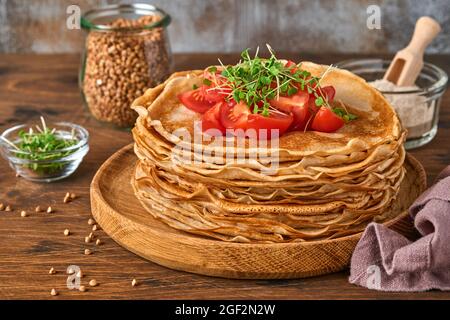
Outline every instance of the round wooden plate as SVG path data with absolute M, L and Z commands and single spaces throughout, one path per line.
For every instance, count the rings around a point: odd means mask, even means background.
M 96 174 L 91 185 L 91 198 L 92 214 L 106 233 L 122 246 L 140 256 L 161 265 L 171 268 L 205 275 L 244 279 L 262 279 L 301 278 L 335 272 L 347 267 L 354 249 L 361 234 L 330 240 L 300 243 L 260 244 L 229 243 L 205 238 L 176 230 L 154 219 L 140 204 L 134 195 L 130 180 L 137 160 L 133 152 L 133 146 L 129 145 L 118 151 L 103 164 Z M 406 210 L 426 187 L 426 174 L 420 163 L 408 154 L 406 164 L 407 174 L 401 187 L 401 191 L 391 209 L 395 211 L 395 218 L 385 224 L 409 237 L 414 230 Z

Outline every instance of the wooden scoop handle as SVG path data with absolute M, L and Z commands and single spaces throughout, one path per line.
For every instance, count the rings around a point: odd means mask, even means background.
M 441 30 L 441 28 L 438 22 L 430 17 L 423 17 L 419 18 L 416 24 L 413 36 L 409 44 L 406 49 L 409 51 L 413 52 L 418 55 L 422 55 L 427 47 L 430 43 L 437 35 Z

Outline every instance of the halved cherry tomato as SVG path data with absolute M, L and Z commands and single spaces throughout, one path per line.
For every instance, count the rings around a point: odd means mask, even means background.
M 309 94 L 305 91 L 299 91 L 292 96 L 286 97 L 281 96 L 277 99 L 270 100 L 269 103 L 274 107 L 286 113 L 293 113 L 293 121 L 290 130 L 303 130 L 309 117 L 310 112 L 308 109 L 308 102 L 310 98 Z
M 294 118 L 293 119 L 292 126 L 291 124 L 290 130 L 295 131 L 300 130 L 298 131 L 303 131 L 308 124 L 309 119 L 311 116 L 311 111 L 306 107 L 297 107 L 293 109 L 292 113 Z
M 213 105 L 214 107 L 215 102 L 209 101 L 206 99 L 203 93 L 202 88 L 198 88 L 198 89 L 193 90 L 182 93 L 178 95 L 178 98 L 182 104 L 193 111 L 201 113 L 203 113 L 210 109 Z
M 291 74 L 293 74 L 297 71 L 296 64 L 296 63 L 291 60 L 288 60 L 286 64 L 285 63 L 285 67 L 289 68 L 292 67 L 292 69 L 290 71 Z
M 260 114 L 253 114 L 245 103 L 241 101 L 241 102 L 233 106 L 232 104 L 222 104 L 220 117 L 222 124 L 225 128 L 237 130 L 241 128 L 244 132 L 249 129 L 253 129 L 256 131 L 257 137 L 260 137 L 260 130 L 263 129 L 267 130 L 267 139 L 271 138 L 273 133 L 272 130 L 278 130 L 278 135 L 280 136 L 287 131 L 293 120 L 293 115 L 280 112 L 271 112 L 268 117 Z
M 221 104 L 226 102 L 219 102 L 203 114 L 202 119 L 202 131 L 205 132 L 210 129 L 216 129 L 220 131 L 222 136 L 225 132 L 225 127 L 221 124 L 220 119 L 220 112 Z
M 332 102 L 334 99 L 335 94 L 336 92 L 334 87 L 332 86 L 324 86 L 326 87 L 322 87 L 319 89 L 317 90 L 321 90 L 321 91 L 326 98 L 327 98 L 328 102 Z
M 230 94 L 232 90 L 231 87 L 224 85 L 221 87 L 219 87 L 203 85 L 201 88 L 203 92 L 203 94 L 206 100 L 213 102 L 219 102 L 224 101 L 225 97 L 226 97 Z
M 209 72 L 210 68 L 205 69 L 203 73 L 203 77 L 211 82 L 211 84 L 202 86 L 206 99 L 212 101 L 216 102 L 223 101 L 226 97 L 230 95 L 232 91 L 232 87 L 229 83 L 228 79 L 221 74 L 223 69 L 222 67 L 215 67 L 217 71 L 213 72 Z
M 278 137 L 287 131 L 293 121 L 293 115 L 279 112 L 271 112 L 268 116 L 264 116 L 260 114 L 250 114 L 248 117 L 247 125 L 246 129 L 254 129 L 257 133 L 259 138 L 261 138 L 259 131 L 263 129 L 267 130 L 267 139 L 271 139 L 275 133 L 273 130 L 278 130 Z
M 203 73 L 203 77 L 213 82 L 214 82 L 217 80 L 227 79 L 221 74 L 223 70 L 224 69 L 220 66 L 215 66 L 216 70 L 217 71 L 213 72 L 210 71 L 211 67 L 205 69 Z
M 309 123 L 307 130 L 311 127 L 312 122 L 310 118 L 314 117 L 317 113 L 319 111 L 319 107 L 315 104 L 316 98 L 314 94 L 315 93 L 311 93 L 309 97 L 308 106 L 308 113 L 306 117 L 306 123 Z M 328 103 L 330 103 L 333 101 L 335 94 L 335 90 L 333 86 L 326 86 L 316 90 L 321 90 L 322 95 L 327 99 Z M 305 130 L 304 126 L 301 130 Z
M 248 106 L 243 102 L 237 103 L 233 100 L 227 103 L 222 104 L 221 108 L 220 119 L 222 124 L 225 128 L 240 129 L 245 129 L 248 117 L 251 112 Z
M 203 77 L 208 80 L 211 81 L 211 86 L 216 87 L 225 88 L 229 82 L 227 78 L 222 75 L 222 72 L 223 68 L 221 67 L 216 67 L 216 71 L 215 72 L 211 72 L 210 73 L 209 68 L 205 69 L 203 73 Z M 232 88 L 229 86 L 228 86 L 228 87 Z
M 330 133 L 336 131 L 342 127 L 345 123 L 343 119 L 338 116 L 330 109 L 326 107 L 321 107 L 315 116 L 311 126 L 313 130 L 317 131 Z

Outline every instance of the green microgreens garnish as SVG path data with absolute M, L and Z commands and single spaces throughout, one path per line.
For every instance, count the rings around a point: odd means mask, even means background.
M 217 71 L 217 67 L 213 66 L 212 66 L 208 68 L 208 72 L 212 73 L 216 73 Z
M 298 92 L 298 87 L 304 91 L 306 87 L 310 94 L 314 94 L 317 106 L 327 105 L 326 99 L 318 88 L 320 79 L 321 78 L 312 76 L 310 72 L 301 69 L 301 64 L 286 66 L 285 62 L 277 59 L 272 49 L 268 46 L 271 56 L 267 59 L 260 58 L 257 51 L 253 58 L 250 58 L 249 49 L 244 50 L 241 54 L 242 59 L 237 65 L 231 66 L 223 66 L 222 76 L 228 80 L 226 85 L 231 86 L 231 91 L 230 96 L 237 102 L 244 101 L 254 113 L 258 113 L 268 116 L 270 111 L 274 111 L 268 101 L 277 98 L 281 95 L 292 96 Z M 212 73 L 217 71 L 217 67 L 211 67 L 207 70 Z
M 317 97 L 315 100 L 315 102 L 316 106 L 320 107 L 321 106 L 324 104 L 324 99 L 321 97 Z
M 358 119 L 357 118 L 357 116 L 353 114 L 349 113 L 343 108 L 333 108 L 332 111 L 341 118 L 345 121 L 347 122 Z
M 80 141 L 75 137 L 75 133 L 73 131 L 70 137 L 66 137 L 56 130 L 48 128 L 43 117 L 41 117 L 42 127 L 36 126 L 36 131 L 30 127 L 28 131 L 21 130 L 18 134 L 19 138 L 16 142 L 12 142 L 3 137 L 1 138 L 15 150 L 11 151 L 19 158 L 35 161 L 41 161 L 39 162 L 24 165 L 36 172 L 46 174 L 56 172 L 64 168 L 65 164 L 64 162 L 55 163 L 50 161 L 63 158 L 73 153 L 78 150 L 64 150 L 75 145 Z
M 349 113 L 343 102 L 339 100 L 339 102 L 341 106 L 341 108 L 333 108 L 332 111 L 346 122 L 353 121 L 351 120 L 356 120 L 358 117 L 356 115 Z
M 241 59 L 238 64 L 231 66 L 224 66 L 219 59 L 222 69 L 221 75 L 228 80 L 224 83 L 220 84 L 213 81 L 216 88 L 231 88 L 231 92 L 227 98 L 232 98 L 237 102 L 244 101 L 254 113 L 269 116 L 270 112 L 279 112 L 269 104 L 268 100 L 277 99 L 281 95 L 291 96 L 295 94 L 300 90 L 307 90 L 308 93 L 314 96 L 316 106 L 319 107 L 325 106 L 333 110 L 330 106 L 326 97 L 322 92 L 320 85 L 321 79 L 332 69 L 332 65 L 319 77 L 314 76 L 309 72 L 301 68 L 301 62 L 295 65 L 287 66 L 285 62 L 278 59 L 270 46 L 267 46 L 271 55 L 267 60 L 258 56 L 258 48 L 253 58 L 250 58 L 249 49 L 244 50 L 241 54 Z M 216 79 L 217 67 L 213 66 L 206 70 L 212 74 L 212 79 Z M 211 81 L 206 79 L 208 83 L 204 83 L 211 86 Z M 352 120 L 356 116 L 347 117 Z

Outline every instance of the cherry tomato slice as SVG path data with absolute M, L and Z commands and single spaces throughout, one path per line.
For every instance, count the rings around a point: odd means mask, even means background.
M 228 79 L 221 74 L 223 69 L 222 67 L 216 67 L 216 71 L 214 72 L 210 72 L 208 67 L 203 73 L 203 77 L 211 82 L 211 86 L 214 87 L 218 87 L 222 89 L 230 88 L 230 93 L 231 91 L 231 87 L 226 85 L 230 83 L 229 82 Z
M 226 80 L 227 79 L 223 76 L 221 74 L 223 70 L 224 69 L 220 66 L 215 66 L 216 70 L 215 72 L 211 72 L 210 69 L 212 67 L 204 69 L 203 76 L 204 78 L 209 80 L 213 82 Z
M 328 103 L 331 103 L 333 101 L 335 94 L 335 90 L 333 86 L 326 86 L 320 88 L 322 95 L 328 100 Z M 319 111 L 319 107 L 317 106 L 315 102 L 316 98 L 313 92 L 312 94 L 311 92 L 308 104 L 308 111 L 311 113 L 308 115 L 308 119 L 312 116 L 313 116 Z
M 233 106 L 233 104 L 222 104 L 221 111 L 221 117 L 220 117 L 223 127 L 236 130 L 241 129 L 245 132 L 249 129 L 255 129 L 256 138 L 264 137 L 262 134 L 260 137 L 260 130 L 263 129 L 267 130 L 266 138 L 269 139 L 272 137 L 272 129 L 278 129 L 278 135 L 280 136 L 287 131 L 293 120 L 293 116 L 291 113 L 287 114 L 280 112 L 271 112 L 268 117 L 260 114 L 253 114 L 244 102 L 241 102 Z M 247 136 L 254 137 L 248 132 Z
M 225 97 L 229 95 L 230 94 L 232 90 L 229 86 L 223 85 L 222 87 L 218 87 L 203 85 L 201 88 L 203 92 L 205 99 L 211 102 L 219 102 L 224 101 Z
M 276 98 L 269 101 L 270 105 L 284 112 L 291 112 L 294 108 L 299 107 L 304 107 L 308 101 L 309 99 L 309 95 L 307 92 L 303 91 L 298 91 L 297 93 L 291 96 L 280 96 L 278 99 Z
M 332 102 L 334 100 L 335 94 L 336 92 L 334 87 L 332 86 L 324 86 L 326 87 L 322 87 L 319 89 L 317 90 L 321 90 L 324 96 L 327 98 L 328 102 Z
M 245 103 L 241 102 L 237 104 L 233 101 L 231 102 L 225 103 L 221 105 L 220 119 L 222 124 L 225 128 L 238 129 L 244 129 L 245 131 L 247 121 L 248 119 L 248 115 L 251 114 L 250 110 Z
M 334 132 L 341 128 L 345 123 L 343 119 L 336 115 L 333 111 L 326 107 L 321 107 L 315 116 L 311 126 L 314 131 L 324 132 L 329 133 Z
M 222 102 L 219 102 L 203 114 L 202 119 L 202 131 L 214 136 L 218 135 L 222 135 L 224 134 L 226 129 L 223 126 L 220 121 L 220 110 Z M 219 132 L 215 132 L 209 129 L 214 129 L 218 130 L 221 134 L 215 134 Z
M 308 102 L 310 98 L 309 94 L 305 91 L 298 91 L 297 93 L 289 97 L 279 97 L 278 99 L 274 99 L 269 102 L 272 106 L 286 113 L 293 113 L 293 121 L 290 130 L 304 130 L 311 111 L 308 110 Z
M 247 121 L 246 130 L 251 129 L 255 130 L 258 138 L 262 138 L 265 136 L 261 134 L 260 130 L 266 130 L 267 135 L 265 137 L 270 140 L 275 134 L 274 130 L 278 130 L 278 137 L 285 133 L 291 125 L 293 121 L 293 115 L 279 112 L 271 112 L 268 116 L 264 116 L 260 114 L 250 114 Z
M 296 64 L 296 63 L 291 60 L 288 60 L 286 64 L 285 63 L 285 67 L 289 68 L 292 67 L 292 69 L 290 71 L 291 74 L 294 74 L 297 70 L 297 68 L 295 68 Z
M 178 95 L 178 98 L 182 104 L 191 110 L 199 113 L 203 113 L 210 109 L 216 103 L 206 100 L 201 87 L 197 89 L 193 90 L 182 93 Z
M 290 128 L 291 131 L 303 131 L 307 125 L 308 123 L 309 118 L 311 117 L 311 113 L 306 106 L 304 107 L 298 107 L 294 108 L 292 112 L 293 116 L 293 120 L 292 124 Z

